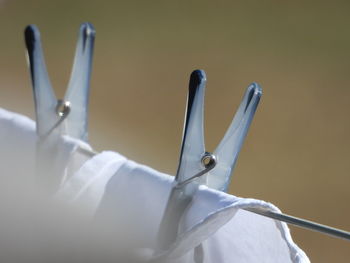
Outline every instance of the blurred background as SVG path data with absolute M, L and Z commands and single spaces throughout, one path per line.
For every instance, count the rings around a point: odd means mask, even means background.
M 36 24 L 40 29 L 49 73 L 58 97 L 63 97 L 70 74 L 79 24 L 86 21 L 93 23 L 97 32 L 96 37 L 90 103 L 90 142 L 96 150 L 114 150 L 134 160 L 170 174 L 175 174 L 178 162 L 189 75 L 196 68 L 204 69 L 208 77 L 205 112 L 205 130 L 207 150 L 214 150 L 224 134 L 239 104 L 246 87 L 253 81 L 261 84 L 264 94 L 237 163 L 230 191 L 233 195 L 262 199 L 273 203 L 286 213 L 345 229 L 350 231 L 350 173 L 350 115 L 350 29 L 350 2 L 346 1 L 218 1 L 196 0 L 178 1 L 135 1 L 1 0 L 0 5 L 0 107 L 34 117 L 34 108 L 30 80 L 25 57 L 23 31 L 26 24 Z M 293 238 L 305 251 L 313 262 L 345 262 L 350 256 L 350 243 L 314 232 L 291 227 Z

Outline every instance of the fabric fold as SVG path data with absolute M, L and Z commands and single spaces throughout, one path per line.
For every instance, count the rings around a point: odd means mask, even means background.
M 84 163 L 86 159 L 77 151 L 78 147 L 90 150 L 92 149 L 87 143 L 67 136 L 60 136 L 55 139 L 55 148 L 51 149 L 50 146 L 41 145 L 42 154 L 38 155 L 37 149 L 38 139 L 36 132 L 35 122 L 27 117 L 20 114 L 14 113 L 0 108 L 0 144 L 1 148 L 0 153 L 1 162 L 0 169 L 0 176 L 15 175 L 11 177 L 24 179 L 31 183 L 43 184 L 45 182 L 49 182 L 50 185 L 54 185 L 53 189 L 57 189 L 62 181 L 66 180 L 71 174 L 75 173 L 76 167 Z M 47 166 L 43 173 L 39 175 L 37 174 L 40 164 Z M 44 153 L 47 149 L 47 154 Z
M 86 207 L 86 200 L 97 200 L 101 202 L 92 202 L 95 210 L 91 209 L 89 214 L 93 214 L 106 225 L 113 226 L 109 233 L 116 236 L 122 236 L 127 249 L 134 251 L 146 251 L 150 262 L 198 262 L 198 246 L 202 246 L 201 263 L 221 262 L 310 262 L 304 252 L 293 242 L 287 224 L 245 211 L 240 208 L 248 207 L 262 208 L 279 212 L 278 208 L 269 203 L 253 199 L 240 198 L 202 186 L 196 192 L 192 202 L 182 219 L 183 233 L 178 237 L 176 242 L 166 251 L 157 252 L 157 238 L 158 230 L 173 182 L 173 177 L 126 159 L 117 153 L 104 152 L 88 161 L 81 169 L 72 180 L 82 180 L 81 185 L 88 184 L 79 191 L 71 191 L 76 193 L 76 197 L 71 201 L 80 207 Z M 89 168 L 103 167 L 96 178 L 87 180 L 79 176 L 82 171 Z M 91 183 L 92 179 L 96 182 L 102 180 L 100 184 Z M 100 164 L 105 155 L 104 165 Z
M 157 251 L 157 239 L 158 231 L 173 182 L 173 177 L 132 161 L 115 152 L 106 151 L 91 157 L 81 158 L 76 155 L 78 147 L 92 148 L 83 142 L 61 135 L 60 152 L 56 160 L 63 172 L 62 178 L 56 178 L 58 183 L 55 198 L 74 208 L 81 214 L 80 219 L 93 222 L 91 226 L 98 235 L 91 235 L 92 239 L 98 237 L 105 241 L 104 246 L 93 246 L 87 254 L 101 263 L 106 253 L 100 253 L 108 247 L 113 259 L 124 262 L 214 263 L 239 262 L 286 262 L 305 263 L 310 262 L 305 253 L 293 242 L 287 224 L 245 211 L 241 208 L 257 207 L 279 212 L 278 208 L 264 201 L 237 197 L 202 186 L 195 192 L 193 199 L 181 219 L 181 233 L 173 245 L 166 251 Z M 0 109 L 0 157 L 2 161 L 0 171 L 3 190 L 1 194 L 7 191 L 16 199 L 16 192 L 38 183 L 36 175 L 36 147 L 37 139 L 34 122 L 28 118 L 21 115 Z M 121 258 L 130 258 L 130 254 L 134 261 L 121 261 Z M 70 215 L 60 214 L 67 221 Z M 69 247 L 69 251 L 74 251 L 73 247 Z

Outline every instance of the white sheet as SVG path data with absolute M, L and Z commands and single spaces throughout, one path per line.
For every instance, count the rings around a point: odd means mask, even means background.
M 291 238 L 289 230 L 286 224 L 244 211 L 241 207 L 263 207 L 275 211 L 279 210 L 272 205 L 259 200 L 239 198 L 201 186 L 195 194 L 192 202 L 181 220 L 184 231 L 167 251 L 157 251 L 157 239 L 158 229 L 172 184 L 173 177 L 167 175 L 129 160 L 117 153 L 111 152 L 103 152 L 84 162 L 78 171 L 68 176 L 65 174 L 77 148 L 84 143 L 63 136 L 53 168 L 59 170 L 60 178 L 52 178 L 59 189 L 55 195 L 56 199 L 63 200 L 79 212 L 79 224 L 69 230 L 69 241 L 63 233 L 59 239 L 59 244 L 72 244 L 64 249 L 55 250 L 57 246 L 51 247 L 40 238 L 34 238 L 40 231 L 35 232 L 26 218 L 16 217 L 11 219 L 12 211 L 24 210 L 15 207 L 25 204 L 28 210 L 28 197 L 16 198 L 28 188 L 35 189 L 35 185 L 38 181 L 35 172 L 36 135 L 34 122 L 23 116 L 0 109 L 0 170 L 3 200 L 0 204 L 3 211 L 8 211 L 9 218 L 0 223 L 0 231 L 5 228 L 6 235 L 0 236 L 0 243 L 7 243 L 10 235 L 15 237 L 11 247 L 16 249 L 16 257 L 23 251 L 31 251 L 34 240 L 41 240 L 34 251 L 49 256 L 55 255 L 58 260 L 64 255 L 66 262 L 75 262 L 83 252 L 85 262 L 108 262 L 103 259 L 118 262 L 189 262 L 198 263 L 221 262 L 310 262 L 304 252 L 295 245 Z M 61 222 L 70 220 L 70 214 L 59 213 L 60 216 L 48 216 L 46 224 L 54 226 L 45 235 L 46 239 L 57 238 L 57 234 L 63 232 Z M 82 234 L 81 225 L 88 226 L 95 231 L 87 245 L 84 238 L 75 238 Z M 32 255 L 36 262 L 40 261 L 34 252 L 25 254 L 24 262 L 30 262 Z M 33 205 L 29 210 L 39 215 L 41 221 L 45 219 L 41 215 L 40 206 Z M 23 230 L 18 232 L 18 228 L 11 225 L 14 219 L 19 220 L 20 225 L 24 225 Z M 13 200 L 6 195 L 6 191 L 11 194 Z M 3 222 L 8 222 L 10 227 L 5 227 Z M 3 209 L 14 206 L 12 210 Z M 41 249 L 47 246 L 51 249 Z M 70 258 L 66 255 L 75 255 Z M 22 187 L 18 187 L 18 181 Z

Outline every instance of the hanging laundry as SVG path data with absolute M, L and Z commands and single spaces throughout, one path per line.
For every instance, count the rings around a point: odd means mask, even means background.
M 96 155 L 87 143 L 87 109 L 92 55 L 95 32 L 91 24 L 83 23 L 79 31 L 79 36 L 71 79 L 64 100 L 57 100 L 49 80 L 44 61 L 38 29 L 33 25 L 26 27 L 25 36 L 35 101 L 36 123 L 18 114 L 0 110 L 0 139 L 2 162 L 3 181 L 11 182 L 1 184 L 4 188 L 3 208 L 7 208 L 6 219 L 0 222 L 0 243 L 10 248 L 0 255 L 17 262 L 34 260 L 38 262 L 132 262 L 206 263 L 220 262 L 310 262 L 305 254 L 292 240 L 287 225 L 279 221 L 257 215 L 242 209 L 259 209 L 281 212 L 271 204 L 257 200 L 240 198 L 224 193 L 230 181 L 232 170 L 260 98 L 261 90 L 257 84 L 252 84 L 248 89 L 228 131 L 213 155 L 205 152 L 203 130 L 203 105 L 205 81 L 205 72 L 198 70 L 191 74 L 187 114 L 179 168 L 175 178 L 129 160 L 118 153 L 106 151 Z
M 185 226 L 183 232 L 168 250 L 157 253 L 153 253 L 157 248 L 157 236 L 160 224 L 174 178 L 158 172 L 148 167 L 135 163 L 116 153 L 110 152 L 103 152 L 85 163 L 81 169 L 62 188 L 58 194 L 69 198 L 76 207 L 86 207 L 88 214 L 108 221 L 107 225 L 113 223 L 117 226 L 111 231 L 113 235 L 123 237 L 123 241 L 136 251 L 145 251 L 159 258 L 157 262 L 195 262 L 196 252 L 195 248 L 204 242 L 202 254 L 203 262 L 309 262 L 304 252 L 297 247 L 292 240 L 286 224 L 245 211 L 239 208 L 259 207 L 273 211 L 281 212 L 271 204 L 257 200 L 240 198 L 201 186 L 195 194 L 190 206 L 181 220 Z M 95 178 L 88 176 L 84 178 L 83 174 L 89 174 L 87 169 L 95 173 Z M 96 176 L 95 170 L 98 166 L 101 172 Z
M 97 245 L 89 252 L 90 259 L 99 255 L 99 263 L 113 254 L 115 262 L 124 257 L 136 257 L 135 262 L 289 262 L 309 262 L 307 256 L 293 242 L 286 224 L 245 211 L 239 208 L 248 207 L 260 207 L 275 211 L 280 211 L 271 204 L 257 200 L 236 197 L 202 186 L 196 191 L 192 201 L 181 219 L 183 231 L 166 251 L 157 251 L 157 242 L 159 227 L 173 182 L 173 177 L 167 175 L 129 160 L 117 153 L 107 151 L 96 155 L 84 162 L 78 170 L 59 184 L 54 198 L 69 205 L 79 212 L 81 225 L 92 224 L 91 228 L 102 230 L 98 236 L 103 240 L 113 240 L 114 242 L 102 242 L 101 247 Z M 36 139 L 34 122 L 23 116 L 0 109 L 0 141 L 1 149 L 1 156 L 7 156 L 6 163 L 1 163 L 1 170 L 9 172 L 14 163 L 23 163 L 26 167 L 15 167 L 11 176 L 26 179 L 25 170 L 35 170 L 35 155 Z M 62 137 L 62 144 L 71 159 L 79 146 L 86 143 L 66 137 Z M 70 160 L 60 161 L 62 172 L 68 167 Z M 12 149 L 16 154 L 7 155 L 5 151 Z M 76 246 L 76 252 L 81 252 L 80 248 L 85 246 Z M 64 250 L 58 253 L 57 259 L 64 254 Z M 115 253 L 100 253 L 112 249 Z M 72 245 L 67 251 L 72 251 Z

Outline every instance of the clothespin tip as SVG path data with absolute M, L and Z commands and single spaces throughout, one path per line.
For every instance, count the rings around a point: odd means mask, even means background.
M 40 32 L 36 26 L 36 25 L 31 24 L 31 25 L 26 26 L 25 31 L 24 29 L 25 42 L 28 53 L 29 64 L 33 62 L 33 55 L 35 47 L 35 46 L 40 40 Z M 33 68 L 31 68 L 31 73 L 33 77 Z
M 262 95 L 262 89 L 258 83 L 252 82 L 248 87 L 246 92 L 248 96 L 247 95 L 247 100 L 245 106 L 244 113 L 247 110 L 252 101 L 253 97 L 255 97 L 259 103 L 259 101 Z
M 83 24 L 82 22 L 80 29 L 83 30 L 86 36 L 93 35 L 97 34 L 96 33 L 94 26 L 90 23 L 88 22 L 84 22 Z
M 82 38 L 83 42 L 83 50 L 85 50 L 86 46 L 88 43 L 87 39 L 91 38 L 90 39 L 95 37 L 96 33 L 95 29 L 91 23 L 87 22 L 81 24 L 80 29 L 79 37 Z
M 192 72 L 190 78 L 190 87 L 193 86 L 197 86 L 203 83 L 204 82 L 206 82 L 206 75 L 204 71 L 204 70 L 197 69 Z
M 201 88 L 202 87 L 206 84 L 206 80 L 207 81 L 205 72 L 203 70 L 197 69 L 192 72 L 190 76 L 189 89 L 189 94 L 190 96 L 196 94 L 197 89 Z
M 27 46 L 33 41 L 40 38 L 40 33 L 38 29 L 35 25 L 32 24 L 27 26 L 26 27 L 24 31 L 25 31 L 25 39 Z
M 254 92 L 252 95 L 254 94 L 254 93 L 260 97 L 261 97 L 262 93 L 262 89 L 258 83 L 253 82 L 253 83 L 250 84 L 250 86 Z

